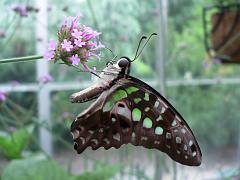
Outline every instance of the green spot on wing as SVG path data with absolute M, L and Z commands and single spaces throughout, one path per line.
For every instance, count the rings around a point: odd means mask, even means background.
M 160 135 L 164 134 L 163 133 L 163 131 L 162 127 L 159 126 L 155 128 L 155 134 Z
M 127 93 L 123 90 L 117 90 L 117 91 L 113 93 L 112 97 L 107 101 L 103 108 L 103 112 L 105 112 L 110 111 L 116 102 L 122 99 L 127 97 Z
M 149 101 L 149 94 L 147 93 L 145 93 L 144 101 L 145 99 L 145 101 Z
M 152 120 L 150 118 L 146 117 L 143 121 L 143 127 L 147 128 L 151 128 L 152 126 Z
M 141 117 L 141 110 L 137 108 L 134 108 L 132 112 L 132 117 L 133 121 L 140 121 Z
M 134 103 L 138 104 L 141 100 L 141 98 L 134 98 Z
M 103 110 L 103 112 L 107 112 L 111 110 L 113 106 L 113 103 L 110 101 L 109 101 L 104 105 Z
M 115 102 L 127 97 L 127 93 L 123 90 L 119 90 L 117 91 L 113 94 L 111 99 L 109 100 L 112 101 L 115 103 Z
M 147 107 L 143 110 L 146 112 L 147 112 L 151 109 L 148 107 Z
M 139 90 L 139 89 L 133 86 L 129 86 L 131 87 L 126 88 L 127 93 L 130 94 Z

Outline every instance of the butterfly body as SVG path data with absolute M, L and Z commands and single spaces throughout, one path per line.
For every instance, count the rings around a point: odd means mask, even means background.
M 84 90 L 74 94 L 70 98 L 72 102 L 85 102 L 91 99 L 97 98 L 91 105 L 78 116 L 72 124 L 71 129 L 75 143 L 74 147 L 78 153 L 82 153 L 88 146 L 95 150 L 101 147 L 108 149 L 112 147 L 119 149 L 121 145 L 130 143 L 136 146 L 142 146 L 151 149 L 157 149 L 168 154 L 174 160 L 185 165 L 196 166 L 201 165 L 201 151 L 197 142 L 191 130 L 183 118 L 167 100 L 163 96 L 150 86 L 140 80 L 129 75 L 131 62 L 126 58 L 122 58 L 117 63 L 109 64 L 100 75 L 99 81 L 90 87 Z

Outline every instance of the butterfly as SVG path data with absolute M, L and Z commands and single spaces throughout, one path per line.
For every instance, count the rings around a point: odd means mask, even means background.
M 130 143 L 136 146 L 142 146 L 151 149 L 156 149 L 166 153 L 175 161 L 182 164 L 192 166 L 200 166 L 202 157 L 200 148 L 191 130 L 186 122 L 173 106 L 158 92 L 153 88 L 144 82 L 136 78 L 129 75 L 131 64 L 139 55 L 137 53 L 142 40 L 146 38 L 145 35 L 140 41 L 134 60 L 124 57 L 121 58 L 117 61 L 110 61 L 101 73 L 97 82 L 89 87 L 79 92 L 73 94 L 69 97 L 72 103 L 83 103 L 95 99 L 95 100 L 90 106 L 77 116 L 71 126 L 71 131 L 74 141 L 74 147 L 77 152 L 82 153 L 87 147 L 91 147 L 94 151 L 103 146 L 106 150 L 112 147 L 120 149 L 121 145 Z M 152 34 L 148 39 L 147 43 L 151 36 L 156 34 Z

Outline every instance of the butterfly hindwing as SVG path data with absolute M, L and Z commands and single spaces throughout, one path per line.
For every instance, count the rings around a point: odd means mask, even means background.
M 84 151 L 90 145 L 94 150 L 100 147 L 104 147 L 106 150 L 112 147 L 119 148 L 123 144 L 130 143 L 129 138 L 131 138 L 131 127 L 128 126 L 131 125 L 131 114 L 130 109 L 125 112 L 121 112 L 121 107 L 125 105 L 128 106 L 123 102 L 119 101 L 123 94 L 121 94 L 121 90 L 114 93 L 110 93 L 109 91 L 115 91 L 113 86 L 110 90 L 104 91 L 98 99 L 87 109 L 79 115 L 77 116 L 76 120 L 72 123 L 71 130 L 75 143 L 75 149 L 80 153 Z M 114 106 L 115 107 L 111 107 L 111 112 L 109 111 L 110 106 Z M 110 96 L 112 98 L 110 101 Z
M 181 116 L 168 101 L 155 90 L 143 82 L 128 75 L 127 78 L 121 78 L 109 89 L 103 92 L 100 96 L 89 108 L 79 115 L 72 125 L 72 130 L 76 143 L 75 148 L 80 153 L 89 146 L 90 146 L 94 149 L 101 147 L 108 149 L 112 147 L 118 148 L 123 144 L 131 143 L 137 146 L 143 146 L 150 149 L 155 148 L 168 154 L 174 160 L 183 164 L 190 165 L 199 165 L 201 162 L 201 151 L 193 134 L 187 124 Z

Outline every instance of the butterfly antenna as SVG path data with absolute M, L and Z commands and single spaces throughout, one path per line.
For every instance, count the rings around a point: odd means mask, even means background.
M 142 36 L 138 44 L 137 50 L 136 51 L 135 56 L 133 60 L 130 60 L 131 62 L 135 60 L 138 54 L 138 53 L 140 46 L 141 45 L 143 40 L 147 39 L 147 37 L 146 36 Z
M 110 48 L 106 47 L 104 48 L 108 50 L 109 50 L 113 56 L 114 58 L 116 56 Z
M 140 55 L 144 49 L 146 45 L 147 45 L 149 41 L 152 37 L 153 36 L 158 34 L 156 33 L 152 33 L 147 40 L 143 46 L 140 52 L 138 54 L 138 51 L 140 47 L 142 40 L 148 38 L 145 36 L 143 36 L 139 42 L 139 43 L 135 56 L 133 60 L 131 60 L 131 62 L 135 61 Z

